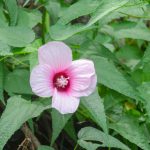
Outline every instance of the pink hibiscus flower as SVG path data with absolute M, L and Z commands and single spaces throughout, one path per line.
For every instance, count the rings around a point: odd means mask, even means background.
M 30 78 L 30 84 L 33 92 L 37 95 L 41 97 L 51 97 L 52 95 L 52 107 L 58 110 L 61 114 L 73 113 L 77 110 L 80 101 L 80 97 L 90 95 L 94 90 L 96 86 L 97 81 L 97 77 L 95 71 L 94 65 L 92 61 L 84 59 L 72 61 L 72 54 L 71 50 L 67 45 L 62 42 L 57 42 L 53 41 L 46 44 L 40 47 L 38 53 L 39 61 L 39 65 L 38 65 L 32 70 Z

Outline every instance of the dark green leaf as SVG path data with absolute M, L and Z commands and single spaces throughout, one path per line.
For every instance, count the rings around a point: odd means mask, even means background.
M 11 97 L 8 101 L 8 103 L 5 110 L 2 115 L 0 121 L 0 149 L 2 150 L 4 146 L 9 139 L 14 133 L 17 129 L 19 129 L 21 125 L 29 119 L 32 118 L 39 116 L 43 111 L 51 107 L 49 106 L 47 106 L 42 103 L 43 99 L 42 101 L 34 102 L 27 101 L 22 98 L 19 96 L 13 96 L 15 97 Z
M 106 134 L 101 131 L 91 127 L 87 127 L 83 128 L 79 131 L 78 136 L 79 139 L 78 142 L 80 146 L 88 150 L 95 150 L 99 147 L 110 147 L 117 148 L 125 150 L 130 150 L 127 146 L 115 138 L 111 136 Z M 98 144 L 98 142 L 102 142 L 102 144 Z M 95 143 L 96 141 L 97 143 L 97 144 Z
M 93 118 L 99 126 L 103 128 L 101 129 L 103 129 L 105 133 L 108 133 L 108 130 L 106 121 L 106 117 L 104 109 L 104 106 L 102 100 L 99 95 L 98 92 L 98 90 L 96 90 L 93 94 L 89 96 L 82 99 L 82 101 L 81 101 L 85 108 L 89 111 L 92 116 L 92 120 Z
M 137 145 L 144 150 L 149 150 L 150 148 L 149 141 L 144 133 L 143 129 L 140 126 L 137 120 L 131 116 L 127 115 L 124 116 L 117 122 L 110 125 L 110 128 L 114 129 L 114 130 L 120 134 L 125 138 L 129 140 L 130 142 L 135 144 Z
M 118 71 L 118 70 L 113 63 L 108 61 L 106 58 L 100 57 L 92 57 L 92 58 L 95 63 L 95 65 L 97 73 L 98 79 L 98 83 L 100 83 L 118 92 L 122 94 L 130 97 L 136 99 L 138 98 L 137 93 L 133 86 L 131 86 L 130 82 L 129 84 L 127 80 L 122 73 Z
M 51 147 L 42 145 L 40 146 L 39 146 L 38 150 L 55 150 Z
M 52 146 L 53 144 L 58 136 L 59 136 L 60 132 L 62 131 L 65 126 L 65 125 L 70 118 L 71 118 L 72 114 L 68 114 L 64 115 L 60 114 L 57 110 L 53 109 L 52 110 L 51 114 L 52 116 L 52 126 L 53 130 L 51 144 Z

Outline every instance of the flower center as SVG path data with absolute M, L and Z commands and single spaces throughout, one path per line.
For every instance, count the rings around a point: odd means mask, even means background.
M 67 74 L 60 72 L 62 73 L 59 73 L 55 74 L 53 81 L 53 84 L 55 88 L 56 86 L 57 90 L 62 91 L 66 91 L 70 85 L 70 80 L 68 76 L 69 75 L 65 75 Z

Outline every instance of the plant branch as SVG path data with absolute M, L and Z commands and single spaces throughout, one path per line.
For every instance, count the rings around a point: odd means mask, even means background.
M 25 135 L 26 138 L 31 140 L 32 143 L 35 149 L 37 149 L 39 147 L 40 143 L 38 139 L 36 137 L 32 132 L 29 127 L 28 127 L 26 123 L 22 126 L 22 128 L 21 129 Z

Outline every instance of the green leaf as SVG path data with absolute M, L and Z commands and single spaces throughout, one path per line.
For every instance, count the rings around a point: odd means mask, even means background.
M 29 57 L 30 67 L 30 72 L 31 72 L 33 68 L 37 65 L 38 65 L 38 52 L 35 52 L 31 53 Z
M 76 3 L 72 5 L 61 14 L 60 19 L 59 21 L 58 19 L 58 23 L 63 24 L 64 24 L 64 25 L 77 18 L 81 16 L 87 15 L 94 12 L 98 7 L 100 4 L 101 3 L 97 0 L 86 0 L 86 3 L 85 0 L 81 0 Z M 75 10 L 77 11 L 72 11 Z
M 123 115 L 125 116 L 122 116 L 118 122 L 111 124 L 110 123 L 110 128 L 113 129 L 125 138 L 129 140 L 130 142 L 135 144 L 141 148 L 145 150 L 149 150 L 150 149 L 149 140 L 146 135 L 145 135 L 143 130 L 140 126 L 138 122 L 135 118 L 130 115 L 131 116 L 127 115 Z
M 64 40 L 77 33 L 90 29 L 92 25 L 98 21 L 111 12 L 121 7 L 129 1 L 127 0 L 115 0 L 111 1 L 111 0 L 100 1 L 100 2 L 96 0 L 95 1 L 91 0 L 89 0 L 85 2 L 85 0 L 83 0 L 76 3 L 71 6 L 65 11 L 64 12 L 61 17 L 55 25 L 51 27 L 50 32 L 51 37 L 56 40 Z M 87 24 L 85 25 L 70 25 L 69 22 L 74 19 L 79 17 L 80 16 L 90 14 L 92 13 L 91 18 Z M 99 2 L 99 6 L 98 4 Z M 75 10 L 77 11 L 74 11 Z
M 54 150 L 54 148 L 47 146 L 42 145 L 38 147 L 38 150 Z
M 147 47 L 142 60 L 143 63 L 146 64 L 150 62 L 150 43 Z
M 119 31 L 115 32 L 115 37 L 120 39 L 121 38 L 127 38 L 136 39 L 140 39 L 148 41 L 150 41 L 150 30 L 149 29 L 145 27 L 146 28 L 143 27 L 138 26 L 128 29 L 123 29 Z
M 139 63 L 142 56 L 142 53 L 140 49 L 136 46 L 124 45 L 126 46 L 121 47 L 116 53 L 117 58 L 119 59 L 121 63 L 126 65 L 127 66 L 131 68 L 133 68 Z
M 102 31 L 107 33 L 116 38 L 117 39 L 129 38 L 134 39 L 138 39 L 143 40 L 150 41 L 150 29 L 149 29 L 145 26 L 146 25 L 140 22 L 139 24 L 132 22 L 123 22 L 121 23 L 117 23 L 113 26 L 105 26 L 102 30 Z
M 18 54 L 22 54 L 31 53 L 31 54 L 35 52 L 38 52 L 38 48 L 42 45 L 42 40 L 40 39 L 36 39 L 35 41 L 28 45 L 24 48 L 23 48 L 18 52 L 15 53 Z M 14 49 L 13 48 L 13 50 L 14 50 Z
M 103 1 L 103 2 L 92 16 L 89 22 L 88 21 L 88 26 L 93 24 L 102 18 L 106 15 L 115 10 L 121 7 L 127 3 L 129 1 L 127 0 L 112 0 L 114 1 L 108 0 L 107 0 Z
M 112 89 L 122 94 L 132 98 L 134 99 L 138 99 L 137 92 L 134 88 L 128 81 L 122 73 L 118 71 L 118 70 L 113 63 L 108 61 L 108 59 L 101 57 L 96 57 L 93 56 L 92 58 L 95 63 L 96 70 L 98 78 L 98 83 L 100 83 L 111 89 Z
M 4 0 L 6 8 L 8 11 L 10 19 L 10 25 L 14 26 L 15 25 L 16 25 L 18 17 L 18 10 L 17 1 L 15 0 Z
M 89 111 L 92 116 L 92 120 L 93 118 L 97 124 L 103 129 L 105 133 L 108 133 L 108 130 L 106 121 L 106 117 L 104 107 L 102 100 L 99 95 L 98 92 L 98 91 L 97 89 L 94 93 L 89 96 L 82 99 L 81 102 L 85 108 Z
M 149 10 L 147 6 L 149 4 L 144 0 L 143 1 L 139 0 L 131 0 L 124 6 L 126 7 L 123 7 L 117 10 L 118 13 L 123 14 L 126 16 L 138 18 L 149 19 L 150 17 L 149 12 L 148 14 Z
M 4 83 L 3 84 L 4 80 L 4 73 L 3 62 L 0 62 L 0 100 L 2 100 L 3 102 L 4 96 L 3 95 Z
M 18 70 L 16 70 L 12 72 L 11 72 L 6 76 L 5 80 L 4 87 L 7 92 L 11 94 L 11 93 L 26 94 L 33 94 L 29 83 L 29 75 L 30 75 L 29 71 L 22 69 Z
M 13 55 L 13 53 L 11 51 L 11 47 L 4 43 L 0 41 L 0 56 L 2 56 Z
M 2 150 L 4 146 L 9 139 L 14 133 L 15 131 L 19 129 L 21 125 L 29 119 L 39 116 L 43 111 L 49 108 L 50 108 L 50 106 L 43 104 L 43 100 L 35 102 L 33 102 L 27 101 L 19 96 L 14 96 L 9 99 L 5 110 L 2 115 L 0 121 L 0 149 Z
M 52 116 L 52 127 L 53 131 L 52 134 L 51 145 L 53 145 L 53 144 L 58 136 L 59 136 L 60 133 L 65 126 L 65 125 L 70 118 L 71 118 L 72 114 L 67 114 L 63 115 L 58 112 L 57 110 L 53 109 L 52 110 L 51 114 Z
M 72 25 L 63 25 L 57 24 L 53 26 L 52 25 L 50 32 L 50 37 L 51 35 L 52 39 L 57 40 L 64 40 L 68 38 L 77 33 L 87 30 L 93 29 L 93 27 L 86 28 L 86 27 L 82 25 L 77 25 L 79 24 L 75 25 L 70 26 Z M 61 30 L 61 34 L 60 32 Z
M 55 1 L 48 1 L 45 6 L 46 9 L 50 15 L 52 24 L 56 23 L 56 22 L 58 19 L 60 11 L 61 6 L 59 2 Z
M 79 131 L 78 136 L 79 140 L 78 138 L 78 144 L 82 147 L 88 150 L 95 150 L 99 147 L 110 147 L 117 148 L 125 150 L 131 150 L 128 147 L 117 139 L 111 136 L 106 134 L 101 131 L 91 127 L 86 127 L 84 128 L 83 128 Z M 100 142 L 103 144 L 98 144 L 98 142 Z M 97 144 L 95 143 L 96 141 L 97 143 Z
M 124 61 L 131 60 L 132 59 L 136 59 L 136 60 L 141 58 L 142 54 L 139 48 L 135 46 L 126 45 L 124 46 L 119 49 L 120 50 L 116 52 L 116 55 L 118 59 L 124 59 Z
M 142 97 L 145 101 L 144 100 L 145 104 L 144 107 L 145 107 L 149 117 L 150 119 L 150 82 L 144 82 L 146 83 L 142 83 L 142 85 L 141 85 L 137 88 L 139 92 L 140 97 Z
M 77 139 L 76 135 L 76 131 L 75 130 L 77 129 L 75 129 L 73 117 L 66 123 L 64 130 L 70 138 L 74 141 L 78 140 Z
M 19 12 L 18 21 L 17 25 L 20 26 L 25 26 L 31 28 L 32 28 L 39 23 L 43 22 L 42 21 L 42 17 L 41 13 L 37 10 L 34 10 L 30 11 L 26 9 L 21 9 L 20 7 Z
M 30 43 L 34 40 L 35 36 L 34 32 L 30 29 L 26 27 L 23 27 L 18 26 L 14 27 L 8 27 L 0 28 L 0 41 L 2 41 L 2 42 L 11 46 L 18 47 L 23 47 Z
M 8 26 L 8 23 L 5 17 L 3 10 L 3 4 L 1 0 L 0 3 L 0 27 L 4 27 Z

